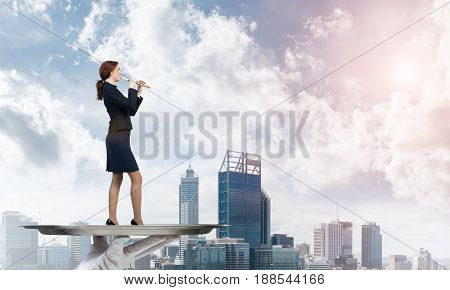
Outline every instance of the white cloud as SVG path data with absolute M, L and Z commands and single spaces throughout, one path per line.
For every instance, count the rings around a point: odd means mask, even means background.
M 450 94 L 450 62 L 448 58 L 448 51 L 450 47 L 450 25 L 446 19 L 448 19 L 448 11 L 434 15 L 433 23 L 423 34 L 435 35 L 434 39 L 425 38 L 423 42 L 418 42 L 415 36 L 412 40 L 415 44 L 407 47 L 415 52 L 417 56 L 427 59 L 427 65 L 420 68 L 427 73 L 422 81 L 422 89 L 418 94 L 394 93 L 389 103 L 380 105 L 379 111 L 384 111 L 384 128 L 380 131 L 385 140 L 385 148 L 382 152 L 387 180 L 391 182 L 394 195 L 398 197 L 411 197 L 423 203 L 433 205 L 448 212 L 450 203 Z M 433 34 L 440 29 L 440 34 Z
M 12 0 L 7 2 L 16 9 L 23 13 L 27 14 L 31 14 L 36 17 L 38 17 L 48 22 L 51 22 L 50 12 L 49 9 L 52 5 L 54 1 L 55 0 Z
M 256 21 L 252 21 L 251 23 L 250 21 L 249 28 L 251 32 L 252 32 L 256 31 L 257 27 L 257 23 Z
M 60 60 L 65 58 L 66 57 L 62 54 L 50 54 L 48 58 L 46 64 L 45 62 L 44 66 L 47 66 L 52 62 L 57 59 L 61 59 Z
M 25 212 L 45 212 L 44 216 L 47 220 L 57 216 L 62 216 L 72 210 L 70 202 L 91 193 L 104 179 L 98 174 L 92 176 L 92 172 L 105 172 L 106 158 L 102 142 L 94 139 L 86 129 L 72 116 L 77 110 L 77 106 L 69 100 L 63 101 L 57 97 L 51 95 L 46 88 L 28 78 L 15 70 L 0 70 L 0 103 L 1 117 L 0 134 L 2 154 L 0 156 L 1 167 L 9 169 L 3 171 L 1 179 L 2 189 L 9 194 L 0 196 L 2 210 L 18 208 Z
M 362 87 L 355 77 L 343 77 L 345 92 L 336 94 L 336 90 L 320 98 L 306 94 L 302 94 L 297 104 L 298 108 L 310 110 L 311 114 L 303 135 L 311 155 L 310 160 L 297 160 L 297 176 L 301 176 L 307 181 L 323 189 L 331 185 L 345 183 L 356 174 L 363 172 L 379 171 L 383 173 L 386 181 L 390 183 L 392 194 L 398 198 L 411 198 L 423 204 L 434 206 L 444 212 L 449 212 L 450 198 L 450 137 L 450 95 L 450 62 L 447 55 L 450 48 L 450 25 L 445 20 L 448 15 L 444 13 L 435 16 L 434 23 L 419 31 L 420 35 L 413 35 L 403 48 L 403 55 L 411 55 L 423 60 L 424 65 L 420 68 L 424 76 L 420 84 L 421 90 L 413 92 L 391 92 L 386 101 L 373 104 L 364 101 L 364 95 L 370 88 Z
M 206 15 L 189 4 L 183 11 L 173 7 L 168 0 L 150 4 L 134 1 L 125 1 L 128 22 L 103 39 L 90 38 L 85 44 L 94 49 L 95 54 L 103 59 L 118 59 L 125 70 L 150 82 L 159 94 L 173 101 L 182 108 L 195 113 L 205 110 L 241 110 L 250 109 L 260 111 L 290 95 L 286 87 L 291 82 L 302 78 L 301 73 L 306 71 L 317 72 L 324 67 L 323 61 L 309 54 L 305 45 L 288 48 L 285 55 L 286 71 L 281 70 L 269 57 L 264 56 L 252 38 L 247 33 L 249 24 L 245 20 L 222 16 L 216 11 Z M 404 176 L 396 172 L 397 162 L 406 167 L 411 153 L 406 149 L 396 145 L 403 137 L 396 133 L 394 124 L 410 121 L 411 116 L 424 122 L 421 127 L 432 126 L 425 111 L 427 101 L 432 106 L 440 106 L 433 97 L 419 104 L 424 106 L 406 115 L 400 115 L 395 110 L 396 94 L 392 96 L 392 101 L 368 107 L 358 99 L 339 102 L 331 97 L 318 98 L 308 93 L 302 93 L 294 107 L 301 111 L 309 110 L 310 114 L 302 135 L 312 158 L 306 159 L 298 152 L 295 162 L 287 166 L 295 169 L 295 173 L 311 184 L 323 188 L 348 182 L 357 174 L 378 171 L 384 172 L 387 181 L 391 182 L 394 196 L 412 196 L 421 202 L 425 200 L 419 196 L 422 189 L 431 186 L 412 175 Z M 330 16 L 309 19 L 307 26 L 315 38 L 327 38 L 331 33 L 340 34 L 352 28 L 352 16 L 342 9 L 335 9 Z M 431 180 L 436 184 L 428 201 L 437 206 L 450 201 L 444 190 L 446 174 L 436 170 L 445 166 L 445 157 L 448 152 L 443 150 L 431 163 L 423 161 L 416 166 L 431 165 L 427 168 L 437 177 Z M 365 91 L 354 77 L 344 77 L 344 85 L 355 99 Z M 154 102 L 150 109 L 154 112 L 172 110 L 166 103 Z M 234 150 L 240 150 L 240 132 L 234 131 Z M 219 142 L 224 145 L 224 127 L 218 130 Z M 284 110 L 295 108 L 287 103 L 277 109 Z M 403 111 L 410 108 L 404 104 Z M 274 133 L 274 138 L 283 138 Z M 141 110 L 147 110 L 145 103 Z M 416 136 L 422 139 L 430 136 Z M 428 113 L 434 111 L 430 106 Z
M 335 8 L 329 15 L 325 16 L 320 16 L 308 18 L 305 23 L 304 27 L 311 33 L 313 38 L 318 39 L 326 39 L 330 36 L 334 34 L 339 36 L 351 30 L 353 25 L 353 16 L 347 11 L 341 8 Z
M 88 44 L 95 40 L 97 36 L 96 33 L 100 29 L 105 16 L 109 12 L 110 8 L 110 4 L 108 0 L 99 0 L 98 2 L 94 1 L 92 3 L 91 10 L 88 16 L 84 17 L 84 27 L 80 32 L 78 36 L 78 42 L 81 47 L 89 48 Z
M 243 19 L 227 18 L 214 10 L 209 16 L 189 5 L 182 11 L 172 7 L 170 1 L 147 2 L 125 1 L 127 22 L 103 38 L 90 38 L 82 44 L 93 48 L 92 52 L 100 59 L 115 59 L 120 62 L 124 71 L 151 83 L 158 94 L 172 100 L 181 107 L 195 112 L 199 104 L 213 108 L 220 106 L 224 109 L 229 108 L 236 108 L 237 102 L 244 108 L 261 109 L 276 96 L 282 98 L 286 88 L 272 62 L 265 58 L 252 38 L 247 34 L 250 23 Z M 223 101 L 231 96 L 235 96 L 232 104 Z
M 321 72 L 325 69 L 325 65 L 323 60 L 312 55 L 313 53 L 312 43 L 309 41 L 303 42 L 305 43 L 300 43 L 294 40 L 293 46 L 286 48 L 284 58 L 284 62 L 286 66 L 286 72 L 295 73 L 299 73 L 307 75 L 310 77 L 319 77 Z

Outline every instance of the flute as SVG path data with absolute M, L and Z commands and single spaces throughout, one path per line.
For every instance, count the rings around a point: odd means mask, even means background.
M 145 87 L 149 89 L 152 88 L 150 86 L 145 84 L 144 87 Z M 121 76 L 123 79 L 129 81 L 129 79 L 123 76 Z M 137 80 L 135 83 L 138 84 Z

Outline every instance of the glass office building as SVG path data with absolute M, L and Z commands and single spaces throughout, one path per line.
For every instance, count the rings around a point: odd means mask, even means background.
M 281 246 L 275 246 L 272 248 L 267 248 L 251 249 L 251 269 L 260 270 L 298 270 L 298 251 L 294 248 L 284 248 L 280 245 Z
M 257 155 L 228 150 L 223 161 L 220 171 L 218 173 L 218 216 L 219 224 L 227 224 L 231 226 L 223 228 L 217 229 L 217 238 L 243 238 L 250 246 L 250 248 L 260 248 L 262 241 L 262 224 L 261 169 L 261 157 Z
M 370 223 L 362 226 L 362 261 L 361 266 L 371 269 L 382 269 L 382 236 L 380 233 L 380 227 L 374 223 Z
M 190 239 L 187 247 L 184 253 L 184 270 L 248 270 L 250 261 L 249 248 L 249 244 L 244 242 L 244 239 L 223 238 L 223 239 L 208 240 L 207 242 L 199 241 L 192 243 L 194 241 Z
M 184 269 L 187 270 L 224 270 L 226 262 L 226 253 L 225 246 L 221 245 L 207 244 L 199 244 L 185 250 Z
M 220 238 L 212 241 L 216 245 L 223 245 L 225 248 L 225 270 L 250 270 L 250 247 L 249 243 L 245 242 L 244 239 L 238 238 Z
M 280 245 L 284 248 L 293 248 L 294 246 L 294 238 L 292 237 L 287 236 L 287 234 L 273 234 L 271 237 L 272 246 L 273 245 Z

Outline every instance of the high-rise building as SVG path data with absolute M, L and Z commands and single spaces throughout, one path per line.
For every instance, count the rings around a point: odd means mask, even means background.
M 341 256 L 352 256 L 352 222 L 345 222 L 337 220 L 329 223 L 322 223 L 314 228 L 314 257 L 317 259 L 322 259 L 332 264 L 335 262 L 335 259 Z
M 198 215 L 198 206 L 199 184 L 199 180 L 198 176 L 191 167 L 189 163 L 189 167 L 181 177 L 181 181 L 179 185 L 179 223 L 184 225 L 195 224 L 199 224 Z M 181 265 L 183 260 L 184 252 L 186 249 L 188 239 L 196 235 L 181 235 L 179 242 L 179 248 L 178 259 L 181 260 Z
M 330 262 L 334 264 L 334 259 L 340 255 L 341 255 L 343 248 L 343 232 L 341 223 L 332 221 L 331 223 L 325 223 L 325 259 Z
M 17 211 L 6 211 L 2 213 L 2 220 L 0 228 L 0 264 L 6 269 L 32 269 L 38 266 L 38 258 L 37 254 L 38 246 L 38 231 L 34 230 L 26 229 L 20 226 L 29 225 L 37 225 L 37 222 L 33 222 L 32 218 L 21 214 Z
M 380 227 L 374 223 L 370 223 L 366 225 L 362 225 L 362 243 L 361 262 L 361 266 L 370 269 L 382 269 L 382 236 L 380 232 Z
M 324 259 L 325 255 L 325 224 L 323 223 L 314 227 L 314 234 L 313 251 L 313 255 L 315 259 Z
M 412 269 L 412 265 L 410 261 L 408 261 L 407 257 L 404 255 L 391 255 L 389 259 L 389 269 L 392 270 L 410 270 Z
M 70 251 L 69 246 L 56 243 L 51 245 L 40 246 L 38 250 L 38 264 L 40 265 L 39 269 L 54 270 L 71 270 L 71 264 Z
M 267 193 L 262 188 L 261 193 L 261 244 L 270 246 L 271 244 L 271 238 L 270 240 L 271 232 L 270 222 L 271 204 L 271 200 Z
M 79 236 L 71 235 L 67 237 L 67 241 L 70 251 L 72 269 L 75 269 L 87 256 L 90 252 L 92 245 L 90 236 Z M 81 226 L 85 226 L 90 224 L 80 221 L 76 222 L 70 223 L 70 225 Z
M 419 255 L 415 256 L 413 260 L 413 269 L 416 270 L 433 270 L 433 262 L 431 254 L 429 251 L 422 248 L 420 248 L 420 252 Z
M 250 248 L 259 248 L 262 242 L 261 201 L 261 157 L 257 155 L 227 150 L 221 167 L 218 173 L 218 216 L 219 224 L 227 224 L 231 226 L 217 229 L 217 237 L 222 238 L 226 237 L 233 238 L 244 238 L 245 242 L 249 243 Z
M 271 241 L 272 245 L 280 245 L 284 248 L 293 248 L 294 246 L 294 238 L 292 237 L 287 236 L 287 234 L 273 234 L 271 237 Z
M 352 240 L 353 240 L 352 231 L 352 222 L 347 222 L 339 221 L 340 224 L 342 224 L 342 239 L 343 237 L 342 245 L 342 253 L 344 257 L 351 256 L 353 255 Z

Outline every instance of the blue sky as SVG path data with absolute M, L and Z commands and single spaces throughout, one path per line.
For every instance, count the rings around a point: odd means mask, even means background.
M 28 15 L 67 39 L 100 58 L 119 59 L 123 68 L 154 85 L 154 91 L 197 116 L 202 111 L 252 110 L 261 112 L 282 101 L 304 86 L 374 45 L 439 5 L 440 1 L 417 1 L 416 5 L 409 5 L 409 1 L 352 2 L 342 1 L 271 1 L 194 1 L 192 7 L 182 2 L 155 1 L 141 5 L 134 1 L 41 1 L 51 5 L 20 7 Z M 281 112 L 310 110 L 310 116 L 302 133 L 312 157 L 279 158 L 273 162 L 400 237 L 417 248 L 425 247 L 439 257 L 450 257 L 445 241 L 449 238 L 449 143 L 447 105 L 448 63 L 443 52 L 448 47 L 450 27 L 444 21 L 448 8 L 403 33 L 278 108 Z M 105 155 L 104 147 L 108 118 L 102 103 L 95 101 L 94 83 L 98 78 L 98 64 L 79 51 L 74 51 L 59 39 L 0 5 L 0 65 L 3 120 L 15 120 L 0 129 L 2 148 L 7 148 L 0 160 L 10 173 L 0 178 L 6 192 L 0 200 L 0 210 L 19 210 L 38 219 L 38 223 L 55 223 L 54 210 L 65 224 L 89 215 L 105 205 L 110 176 L 104 170 Z M 263 186 L 273 200 L 272 230 L 287 233 L 301 241 L 311 242 L 314 224 L 336 218 L 335 206 L 266 163 L 263 172 Z M 144 223 L 177 223 L 177 185 L 186 163 L 144 189 Z M 192 159 L 192 166 L 200 177 L 200 221 L 213 224 L 217 218 L 216 174 L 225 152 L 223 122 L 216 133 L 220 145 L 217 157 L 211 160 Z M 133 119 L 132 147 L 146 181 L 181 161 L 176 158 L 145 160 L 141 154 L 139 115 Z M 178 110 L 148 93 L 140 111 L 175 114 Z M 408 249 L 385 236 L 383 254 L 414 254 Z M 45 169 L 33 164 L 34 154 L 48 155 L 47 146 L 55 146 L 56 155 Z M 339 217 L 355 222 L 354 251 L 359 252 L 361 221 L 342 210 Z M 119 207 L 120 219 L 127 220 L 132 210 L 125 199 Z M 54 200 L 57 209 L 51 209 L 34 195 Z M 232 150 L 240 150 L 240 136 L 236 135 Z M 91 223 L 104 223 L 106 213 L 94 218 Z M 24 199 L 35 201 L 34 206 L 22 204 Z M 37 130 L 36 138 L 28 138 L 30 130 Z M 120 82 L 119 89 L 126 93 L 125 82 Z M 124 183 L 122 194 L 126 194 L 128 184 Z M 80 208 L 64 209 L 74 203 Z M 292 219 L 292 212 L 298 213 L 296 219 Z

